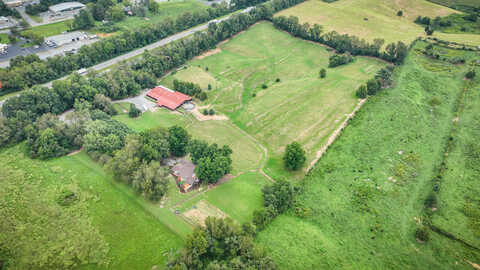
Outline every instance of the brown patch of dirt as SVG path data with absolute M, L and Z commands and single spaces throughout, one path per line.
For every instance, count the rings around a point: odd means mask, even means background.
M 235 176 L 231 174 L 226 174 L 228 175 L 225 175 L 221 178 L 219 179 L 217 183 L 213 184 L 209 184 L 208 187 L 210 189 L 214 188 L 222 184 L 227 182 L 232 179 L 236 177 L 237 176 Z
M 113 35 L 113 33 L 97 33 L 96 35 L 101 38 L 105 38 Z
M 224 218 L 228 216 L 219 209 L 211 205 L 205 201 L 201 200 L 195 205 L 196 207 L 189 210 L 183 213 L 183 216 L 191 222 L 198 225 L 205 226 L 205 221 L 207 217 L 212 216 L 219 218 Z
M 477 264 L 469 261 L 467 260 L 466 260 L 474 269 L 479 270 L 480 270 L 480 265 Z
M 195 57 L 197 59 L 202 59 L 204 58 L 218 53 L 221 52 L 221 49 L 217 47 L 217 48 L 214 49 L 206 52 L 199 56 Z
M 66 155 L 68 156 L 72 156 L 76 154 L 77 154 L 83 150 L 83 148 L 81 148 L 68 154 Z
M 217 120 L 217 121 L 228 120 L 228 117 L 224 115 L 216 115 L 218 114 L 212 115 L 203 115 L 200 111 L 204 109 L 207 109 L 211 106 L 204 106 L 198 107 L 196 105 L 194 109 L 190 111 L 195 117 L 196 119 L 200 121 Z

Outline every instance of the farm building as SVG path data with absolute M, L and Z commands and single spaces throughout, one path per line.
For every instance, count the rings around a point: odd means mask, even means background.
M 199 180 L 196 175 L 194 171 L 195 169 L 195 165 L 190 161 L 188 161 L 184 159 L 180 159 L 177 164 L 172 167 L 171 170 L 172 175 L 174 176 L 178 184 L 183 191 L 186 192 L 199 183 Z
M 189 96 L 179 92 L 171 90 L 166 87 L 162 86 L 157 86 L 149 91 L 146 95 L 152 99 L 156 100 L 158 106 L 167 108 L 171 110 L 175 110 L 184 103 L 192 100 L 193 99 Z
M 77 10 L 85 8 L 85 5 L 81 3 L 77 2 L 66 2 L 54 5 L 53 5 L 49 7 L 49 11 L 55 14 L 58 14 L 64 12 Z

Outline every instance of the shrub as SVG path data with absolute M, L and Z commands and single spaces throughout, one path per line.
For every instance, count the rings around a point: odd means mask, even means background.
M 362 99 L 366 98 L 368 93 L 367 88 L 365 85 L 361 85 L 357 90 L 355 94 L 357 98 L 361 98 Z
M 141 111 L 137 108 L 136 107 L 134 104 L 130 104 L 129 117 L 134 118 L 138 117 L 141 113 Z
M 397 16 L 401 16 L 399 17 L 403 16 L 403 10 L 402 12 L 401 10 L 397 12 Z
M 278 78 L 274 81 L 278 83 L 279 81 L 280 83 L 280 78 Z
M 416 239 L 420 240 L 425 242 L 429 240 L 429 235 L 427 229 L 426 229 L 423 227 L 416 229 L 415 235 Z
M 267 89 L 268 87 L 266 83 L 263 83 L 261 87 L 263 88 L 261 89 Z
M 473 70 L 468 71 L 465 76 L 467 79 L 473 79 L 476 75 L 476 74 L 475 70 L 471 69 Z
M 329 67 L 333 68 L 334 67 L 335 67 L 349 63 L 353 61 L 353 57 L 348 53 L 344 53 L 346 54 L 335 54 L 329 57 Z
M 212 109 L 210 109 L 208 113 L 210 114 L 208 115 L 214 115 L 215 113 L 216 112 Z
M 205 70 L 208 71 L 210 69 L 207 67 L 205 67 Z
M 211 90 L 212 88 L 211 84 L 208 84 L 208 88 L 206 89 Z
M 297 170 L 302 167 L 306 160 L 305 152 L 302 148 L 300 144 L 296 142 L 294 142 L 288 145 L 287 145 L 283 159 L 285 164 L 285 167 L 290 170 Z
M 256 93 L 252 93 L 252 97 L 256 97 Z
M 320 71 L 320 78 L 325 78 L 326 76 L 326 69 L 322 68 Z
M 378 81 L 374 79 L 369 79 L 371 80 L 367 81 L 367 94 L 372 96 L 375 95 L 380 88 L 381 85 L 380 85 L 379 81 Z
M 209 113 L 207 109 L 204 109 L 203 111 L 203 115 L 208 115 Z

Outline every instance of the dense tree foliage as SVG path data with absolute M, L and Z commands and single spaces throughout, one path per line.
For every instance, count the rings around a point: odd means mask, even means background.
M 169 135 L 168 137 L 170 152 L 173 155 L 179 157 L 186 155 L 187 151 L 187 147 L 189 143 L 190 137 L 190 136 L 184 128 L 179 126 L 173 126 L 169 128 Z
M 267 256 L 264 250 L 256 246 L 253 240 L 254 232 L 251 225 L 241 226 L 228 219 L 220 219 L 213 217 L 208 217 L 205 221 L 205 227 L 197 227 L 192 234 L 187 237 L 185 248 L 180 252 L 179 256 L 167 264 L 167 269 L 190 269 L 194 270 L 209 269 L 261 269 L 265 270 L 278 269 L 271 258 Z
M 297 170 L 302 167 L 306 160 L 306 156 L 304 151 L 301 146 L 298 142 L 292 142 L 291 144 L 287 145 L 283 159 L 285 167 L 290 170 Z
M 326 70 L 327 69 L 323 68 L 320 70 L 320 78 L 325 78 L 326 76 Z
M 264 187 L 262 191 L 264 199 L 264 208 L 254 211 L 253 218 L 253 222 L 259 230 L 263 229 L 267 225 L 278 215 L 283 213 L 289 209 L 293 206 L 295 202 L 295 198 L 298 191 L 290 182 L 280 179 L 272 185 L 268 185 Z
M 6 5 L 3 1 L 0 1 L 0 16 L 13 16 L 17 18 L 21 18 L 21 17 L 17 10 L 9 8 Z
M 103 120 L 96 120 L 89 123 L 86 127 L 86 134 L 84 138 L 84 147 L 87 152 L 92 155 L 95 156 L 103 154 L 112 155 L 117 150 L 121 149 L 124 145 L 126 136 L 132 132 L 126 125 L 118 121 L 111 119 L 107 119 Z
M 74 20 L 72 26 L 73 29 L 89 29 L 95 26 L 95 21 L 90 11 L 83 9 L 78 14 L 74 16 Z
M 348 52 L 344 54 L 335 54 L 330 56 L 329 59 L 329 67 L 331 68 L 346 64 L 352 62 L 354 59 Z
M 367 42 L 363 39 L 345 34 L 342 35 L 334 31 L 323 33 L 323 27 L 317 24 L 312 26 L 308 23 L 300 24 L 298 18 L 294 16 L 287 17 L 283 16 L 280 16 L 273 18 L 274 25 L 278 28 L 286 31 L 295 36 L 327 45 L 333 48 L 340 54 L 348 52 L 352 55 L 361 55 L 379 57 L 390 62 L 397 64 L 402 64 L 406 56 L 408 47 L 402 42 L 388 44 L 384 53 L 380 51 L 384 43 L 384 39 L 375 39 L 372 44 Z
M 356 90 L 355 95 L 356 97 L 362 99 L 367 98 L 368 94 L 368 91 L 366 86 L 364 85 L 362 85 Z
M 200 85 L 190 82 L 182 81 L 175 79 L 173 83 L 174 90 L 185 94 L 190 96 L 194 96 L 199 99 L 203 101 L 207 98 L 207 93 L 203 92 L 200 86 Z
M 476 73 L 474 69 L 473 69 L 469 71 L 468 71 L 465 76 L 467 79 L 473 79 L 475 77 Z

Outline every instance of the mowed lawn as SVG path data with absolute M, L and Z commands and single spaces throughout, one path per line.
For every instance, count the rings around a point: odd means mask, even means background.
M 346 115 L 352 112 L 358 101 L 353 92 L 376 73 L 385 63 L 376 59 L 357 57 L 354 63 L 332 69 L 328 68 L 328 58 L 332 53 L 327 51 L 325 47 L 298 39 L 276 29 L 269 23 L 264 22 L 255 25 L 245 32 L 238 35 L 220 46 L 216 54 L 198 58 L 188 64 L 188 68 L 164 79 L 162 83 L 170 87 L 173 78 L 199 83 L 206 90 L 209 83 L 213 89 L 207 92 L 210 97 L 204 103 L 225 114 L 238 126 L 253 136 L 266 146 L 269 152 L 269 159 L 266 171 L 273 177 L 284 173 L 281 159 L 286 145 L 294 141 L 301 143 L 307 152 L 308 161 L 312 160 L 335 128 L 345 119 Z M 320 68 L 327 68 L 327 76 L 324 80 L 319 78 Z M 263 90 L 263 83 L 268 87 Z
M 469 65 L 455 66 L 444 62 L 428 59 L 412 50 L 405 63 L 396 73 L 396 86 L 391 89 L 385 90 L 369 100 L 347 127 L 342 134 L 317 164 L 311 175 L 305 178 L 304 191 L 297 199 L 295 211 L 278 217 L 258 236 L 257 241 L 264 245 L 281 269 L 473 269 L 469 262 L 480 262 L 480 253 L 446 237 L 429 231 L 430 241 L 420 244 L 415 238 L 415 232 L 425 213 L 424 201 L 433 189 L 432 180 L 436 175 L 434 169 L 442 163 L 444 146 L 452 128 L 457 98 L 463 90 L 464 82 L 463 77 Z M 461 220 L 447 215 L 449 225 L 453 227 Z M 457 200 L 454 195 L 448 200 Z M 416 46 L 426 46 L 422 42 Z
M 44 25 L 36 26 L 29 29 L 23 32 L 23 33 L 32 32 L 42 37 L 47 37 L 51 36 L 58 35 L 66 31 L 70 30 L 71 22 L 72 24 L 73 20 L 66 20 L 64 21 L 58 22 Z
M 233 152 L 232 156 L 233 166 L 232 174 L 236 174 L 259 168 L 264 157 L 262 150 L 257 143 L 240 129 L 232 124 L 230 121 L 199 121 L 189 114 L 172 113 L 168 109 L 160 108 L 154 112 L 149 111 L 143 114 L 138 118 L 129 118 L 127 114 L 120 114 L 114 118 L 124 123 L 136 131 L 140 131 L 157 127 L 169 128 L 174 125 L 178 125 L 183 127 L 189 132 L 193 139 L 201 139 L 211 143 L 215 143 L 220 146 L 224 145 L 228 145 L 232 148 Z
M 178 16 L 187 12 L 194 13 L 192 12 L 203 11 L 209 7 L 197 0 L 171 0 L 167 2 L 159 2 L 159 13 L 152 13 L 147 10 L 147 16 L 143 18 L 136 16 L 130 16 L 126 17 L 123 21 L 117 23 L 116 25 L 123 28 L 128 29 L 132 29 L 144 26 L 150 24 L 156 24 L 161 22 L 169 18 L 175 20 Z
M 393 42 L 402 41 L 408 44 L 420 36 L 424 36 L 424 27 L 418 25 L 413 22 L 417 16 L 428 16 L 432 18 L 439 16 L 445 16 L 458 11 L 429 2 L 425 0 L 398 0 L 394 1 L 374 0 L 343 0 L 330 3 L 326 3 L 321 0 L 308 0 L 308 1 L 281 12 L 275 16 L 297 16 L 302 23 L 307 22 L 313 25 L 316 23 L 323 26 L 325 31 L 336 31 L 342 34 L 350 34 L 369 41 L 379 38 L 384 39 L 386 44 Z M 396 16 L 399 10 L 403 11 L 403 17 Z
M 70 230 L 82 234 L 81 228 L 87 223 L 91 222 L 91 230 L 98 231 L 102 245 L 106 245 L 108 252 L 103 265 L 84 265 L 77 269 L 150 269 L 155 266 L 163 267 L 170 255 L 183 246 L 183 238 L 170 229 L 141 205 L 137 196 L 127 187 L 114 181 L 110 176 L 106 174 L 102 167 L 90 159 L 84 152 L 71 156 L 67 156 L 47 161 L 33 160 L 24 155 L 22 145 L 18 145 L 0 152 L 0 159 L 5 169 L 20 171 L 31 179 L 41 182 L 36 192 L 40 193 L 45 207 L 50 204 L 56 205 L 58 213 L 45 212 L 44 216 L 54 214 L 60 219 L 65 215 L 72 215 L 69 211 L 74 211 L 73 220 L 75 224 L 63 223 L 63 220 L 43 224 L 43 229 L 53 235 L 60 235 L 52 238 L 42 248 L 48 249 L 62 244 L 54 241 L 67 241 L 69 248 L 80 249 L 90 248 L 79 245 L 71 239 L 62 239 L 63 230 Z M 73 190 L 79 199 L 73 206 L 63 207 L 56 204 L 56 200 L 63 190 Z M 31 219 L 42 222 L 36 206 L 31 208 L 23 209 L 27 213 L 31 213 Z M 33 188 L 26 182 L 18 182 L 19 188 L 24 191 Z M 77 209 L 77 205 L 85 205 L 85 208 Z M 42 237 L 37 237 L 35 243 L 39 242 Z M 24 227 L 31 230 L 30 224 Z M 54 256 L 64 256 L 59 254 L 50 254 Z M 56 224 L 61 223 L 60 229 Z M 16 212 L 20 219 L 20 212 Z

